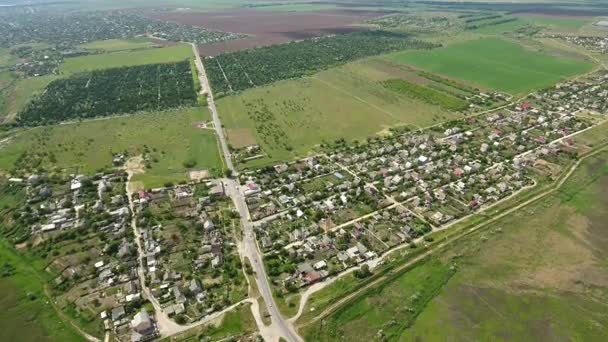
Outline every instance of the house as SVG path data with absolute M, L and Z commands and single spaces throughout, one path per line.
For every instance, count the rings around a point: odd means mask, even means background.
M 125 310 L 123 306 L 119 306 L 112 309 L 111 313 L 112 321 L 116 321 L 123 317 L 125 314 Z
M 201 292 L 202 292 L 203 289 L 199 280 L 194 278 L 190 282 L 189 290 L 195 295 Z
M 132 342 L 136 342 L 146 340 L 155 334 L 155 327 L 146 310 L 142 309 L 139 313 L 136 314 L 131 322 L 131 327 L 133 331 L 131 339 Z

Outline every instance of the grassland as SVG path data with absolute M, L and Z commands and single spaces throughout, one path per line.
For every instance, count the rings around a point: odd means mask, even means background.
M 2 294 L 0 301 L 0 328 L 2 332 L 2 339 L 8 341 L 12 340 L 28 342 L 49 341 L 81 341 L 85 340 L 69 324 L 62 320 L 46 297 L 43 285 L 47 280 L 39 278 L 39 273 L 33 269 L 29 263 L 19 256 L 4 241 L 0 241 L 0 258 L 1 266 L 10 265 L 14 268 L 13 275 L 0 277 L 0 290 Z
M 318 323 L 305 330 L 306 336 L 315 340 L 356 339 L 360 336 L 377 336 L 381 333 L 391 339 L 403 341 L 429 340 L 433 341 L 510 340 L 605 340 L 608 336 L 608 243 L 608 230 L 605 229 L 608 179 L 608 151 L 585 160 L 559 191 L 492 224 L 491 228 L 478 232 L 459 241 L 437 257 L 429 260 L 349 303 L 323 321 L 322 325 Z M 411 303 L 414 298 L 423 302 L 427 297 L 423 291 L 413 298 L 412 291 L 420 286 L 433 289 L 443 279 L 442 268 L 453 264 L 457 271 L 423 310 Z M 386 310 L 393 315 L 385 315 Z
M 382 81 L 394 78 L 399 71 L 383 63 L 366 60 L 327 70 L 306 78 L 278 82 L 273 85 L 251 89 L 234 96 L 225 97 L 217 100 L 218 109 L 228 133 L 230 143 L 236 148 L 243 147 L 239 142 L 246 143 L 257 142 L 268 156 L 244 166 L 258 165 L 305 155 L 321 143 L 331 144 L 337 139 L 343 138 L 349 141 L 366 138 L 390 127 L 398 125 L 409 125 L 413 127 L 428 126 L 440 121 L 460 117 L 458 113 L 447 111 L 438 106 L 429 104 L 414 97 L 392 91 L 381 84 Z
M 131 51 L 120 51 L 108 53 L 75 57 L 66 59 L 59 69 L 59 72 L 63 74 L 70 74 L 90 70 L 147 64 L 174 62 L 183 61 L 181 60 L 192 58 L 192 51 L 190 45 L 184 44 L 161 48 L 154 48 Z
M 465 81 L 484 87 L 504 91 L 515 95 L 521 94 L 556 83 L 562 79 L 591 70 L 593 63 L 569 59 L 553 57 L 528 50 L 517 44 L 503 39 L 495 38 L 482 38 L 452 45 L 429 51 L 410 51 L 393 54 L 389 58 L 393 61 L 412 65 L 422 69 Z
M 118 51 L 140 49 L 153 47 L 156 45 L 150 39 L 146 38 L 134 38 L 130 39 L 113 39 L 96 41 L 84 44 L 79 47 L 89 50 L 99 50 L 107 52 L 114 52 Z
M 142 181 L 148 187 L 158 186 L 168 181 L 181 181 L 187 178 L 187 165 L 197 169 L 208 169 L 217 174 L 221 173 L 222 164 L 213 130 L 197 128 L 196 123 L 209 120 L 209 115 L 204 108 L 190 108 L 154 113 L 149 113 L 70 124 L 36 128 L 17 132 L 8 145 L 2 148 L 0 155 L 0 168 L 7 170 L 17 167 L 31 167 L 66 168 L 78 172 L 92 173 L 99 169 L 112 166 L 112 154 L 126 152 L 131 156 L 148 153 L 150 167 L 145 169 L 145 174 L 136 176 L 136 180 Z

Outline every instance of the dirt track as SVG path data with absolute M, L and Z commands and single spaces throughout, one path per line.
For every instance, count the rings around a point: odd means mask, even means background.
M 154 18 L 178 22 L 203 27 L 214 30 L 248 34 L 248 38 L 200 46 L 199 50 L 202 55 L 211 56 L 224 52 L 269 45 L 325 35 L 358 31 L 364 29 L 353 25 L 371 18 L 387 14 L 387 12 L 369 11 L 333 10 L 314 12 L 277 12 L 246 9 L 221 11 L 201 13 L 193 12 L 179 13 L 175 12 L 161 13 L 155 12 L 148 15 Z

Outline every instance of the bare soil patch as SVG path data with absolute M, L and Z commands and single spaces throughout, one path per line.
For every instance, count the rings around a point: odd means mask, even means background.
M 227 129 L 226 132 L 228 139 L 233 147 L 238 149 L 257 144 L 254 136 L 249 128 L 238 128 L 236 129 Z
M 197 12 L 190 12 L 180 13 L 174 12 L 160 13 L 156 12 L 147 14 L 153 18 L 166 20 L 198 26 L 213 30 L 247 34 L 251 36 L 243 39 L 203 45 L 199 47 L 200 54 L 207 56 L 214 56 L 224 52 L 235 51 L 244 49 L 283 43 L 290 41 L 335 34 L 365 30 L 354 25 L 368 19 L 384 15 L 389 12 L 371 11 L 331 10 L 315 12 L 289 12 L 281 13 L 248 9 L 237 9 L 239 10 L 218 11 L 201 13 Z

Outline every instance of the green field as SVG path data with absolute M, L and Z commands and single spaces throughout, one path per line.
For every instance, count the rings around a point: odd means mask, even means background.
M 129 116 L 89 121 L 79 123 L 36 128 L 16 133 L 10 144 L 2 148 L 0 155 L 0 168 L 7 170 L 17 167 L 34 167 L 38 165 L 51 168 L 69 168 L 75 172 L 92 173 L 99 169 L 112 166 L 112 153 L 120 153 L 126 151 L 132 156 L 141 154 L 147 150 L 150 157 L 150 168 L 146 168 L 144 174 L 136 176 L 135 180 L 143 181 L 146 187 L 157 187 L 168 181 L 181 181 L 187 178 L 185 163 L 192 163 L 196 169 L 210 169 L 214 175 L 221 172 L 222 165 L 217 146 L 214 130 L 197 128 L 195 123 L 210 120 L 206 109 L 192 108 L 153 113 L 146 113 Z M 17 164 L 18 159 L 25 154 L 26 158 Z
M 10 49 L 0 48 L 0 70 L 4 67 L 9 67 L 13 65 L 16 61 L 16 58 L 10 54 Z
M 554 57 L 527 50 L 515 43 L 497 38 L 482 38 L 428 51 L 410 51 L 393 54 L 388 57 L 393 61 L 412 65 L 419 68 L 471 83 L 482 87 L 504 91 L 513 94 L 523 94 L 532 90 L 545 87 L 556 83 L 565 78 L 591 70 L 593 63 Z
M 11 276 L 0 277 L 0 290 L 2 294 L 0 301 L 0 328 L 2 332 L 2 340 L 31 342 L 46 341 L 85 341 L 68 323 L 61 319 L 46 297 L 43 286 L 47 280 L 40 279 L 38 274 L 31 265 L 15 253 L 4 241 L 0 241 L 0 265 L 3 269 L 9 265 L 15 270 Z
M 218 109 L 227 130 L 230 143 L 237 148 L 253 143 L 259 144 L 268 156 L 243 166 L 258 165 L 280 160 L 286 160 L 305 155 L 321 143 L 331 143 L 340 138 L 348 140 L 364 139 L 396 125 L 409 125 L 413 127 L 428 126 L 441 121 L 460 117 L 457 113 L 444 110 L 438 106 L 429 104 L 414 97 L 398 93 L 384 87 L 381 82 L 398 76 L 398 71 L 383 64 L 381 69 L 375 62 L 366 60 L 327 70 L 306 78 L 278 82 L 273 85 L 251 89 L 236 95 L 222 98 L 217 101 Z
M 608 232 L 606 228 L 608 197 L 608 152 L 603 152 L 584 161 L 559 191 L 494 223 L 489 228 L 464 238 L 436 257 L 425 261 L 411 270 L 353 300 L 320 323 L 304 328 L 305 337 L 316 340 L 356 340 L 363 335 L 369 341 L 380 332 L 390 340 L 409 341 L 461 341 L 532 340 L 555 341 L 564 340 L 587 341 L 602 341 L 608 338 Z M 456 271 L 443 287 L 436 286 L 446 279 L 446 267 L 453 265 Z
M 192 58 L 192 49 L 190 45 L 186 44 L 162 48 L 154 48 L 131 51 L 124 51 L 76 57 L 66 59 L 59 69 L 60 73 L 67 74 L 98 69 L 121 67 L 122 66 L 131 66 L 145 64 L 149 64 L 173 62 L 182 61 L 182 60 Z
M 130 39 L 113 39 L 96 41 L 81 45 L 80 47 L 89 50 L 99 50 L 108 52 L 112 52 L 126 50 L 130 50 L 146 48 L 154 47 L 155 45 L 150 39 L 146 38 L 134 38 Z

